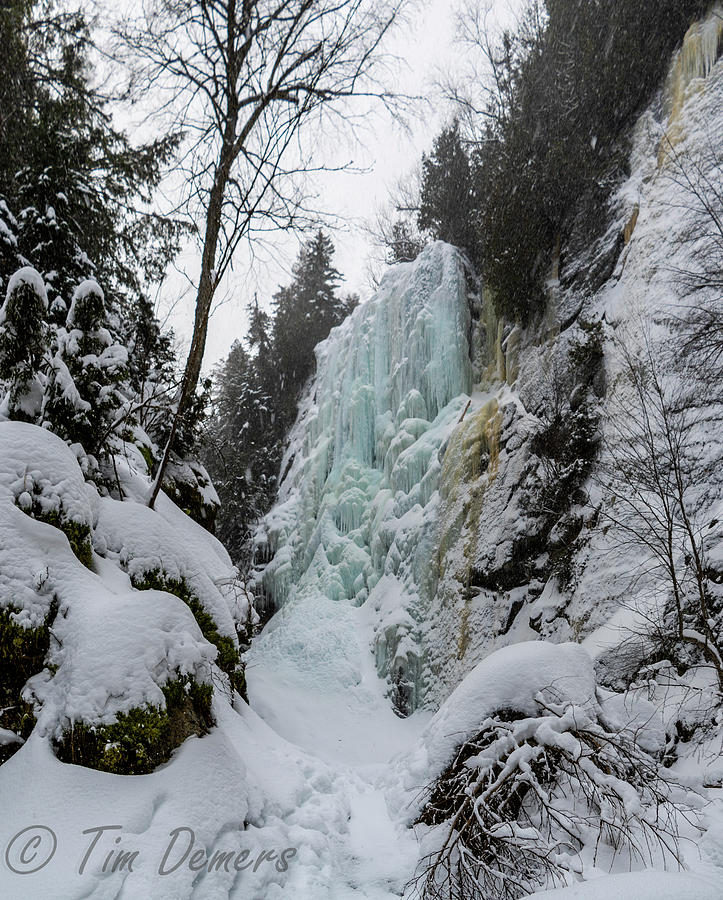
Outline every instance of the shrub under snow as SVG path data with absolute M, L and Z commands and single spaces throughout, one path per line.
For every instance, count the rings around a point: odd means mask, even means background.
M 677 817 L 690 808 L 690 797 L 677 785 L 661 776 L 658 761 L 640 746 L 633 731 L 610 726 L 596 699 L 592 661 L 579 645 L 536 642 L 501 649 L 479 664 L 445 703 L 424 732 L 412 762 L 418 767 L 426 762 L 431 780 L 423 792 L 417 823 L 432 828 L 424 838 L 427 851 L 414 884 L 423 898 L 506 900 L 523 897 L 542 886 L 568 883 L 588 865 L 610 868 L 619 853 L 638 865 L 678 861 Z

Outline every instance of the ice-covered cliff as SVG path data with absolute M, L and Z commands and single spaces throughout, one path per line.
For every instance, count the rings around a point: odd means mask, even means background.
M 719 60 L 722 16 L 718 7 L 689 30 L 657 98 L 635 125 L 614 192 L 604 202 L 583 196 L 570 218 L 547 285 L 548 304 L 543 318 L 525 327 L 497 320 L 484 287 L 477 285 L 456 250 L 441 244 L 430 245 L 415 262 L 392 268 L 374 299 L 363 305 L 318 348 L 317 375 L 304 398 L 284 462 L 279 500 L 259 531 L 263 590 L 280 612 L 253 653 L 303 658 L 310 672 L 324 667 L 335 641 L 343 641 L 332 622 L 340 619 L 356 654 L 372 653 L 391 700 L 400 713 L 442 701 L 474 665 L 495 648 L 528 639 L 586 640 L 601 659 L 645 591 L 665 593 L 665 584 L 640 578 L 629 556 L 615 550 L 622 538 L 605 518 L 612 495 L 602 487 L 625 409 L 631 410 L 623 356 L 647 347 L 664 364 L 671 389 L 689 380 L 690 370 L 669 351 L 681 326 L 686 286 L 680 274 L 690 267 L 692 236 L 706 230 L 701 187 L 720 182 L 721 172 L 723 69 Z M 699 524 L 720 521 L 720 467 L 710 465 L 694 506 Z M 695 435 L 709 460 L 720 459 L 720 435 L 711 410 Z M 317 647 L 306 629 L 318 620 L 328 621 L 327 642 Z M 356 662 L 345 675 L 348 685 L 362 681 Z M 716 525 L 705 538 L 711 548 L 722 541 Z
M 259 540 L 272 558 L 263 573 L 264 590 L 285 617 L 295 615 L 311 624 L 327 616 L 342 619 L 354 630 L 355 607 L 365 606 L 364 615 L 373 630 L 377 670 L 391 685 L 396 705 L 407 713 L 421 702 L 420 644 L 427 604 L 434 589 L 438 507 L 446 444 L 469 402 L 473 379 L 469 345 L 472 329 L 467 273 L 459 251 L 439 242 L 428 247 L 414 263 L 397 266 L 386 275 L 376 296 L 360 307 L 317 348 L 317 377 L 304 400 L 282 466 L 283 477 L 278 503 L 264 523 Z M 265 654 L 272 637 L 262 636 Z

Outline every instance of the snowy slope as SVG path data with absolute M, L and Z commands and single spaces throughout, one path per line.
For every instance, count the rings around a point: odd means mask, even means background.
M 23 628 L 52 624 L 47 655 L 24 695 L 38 720 L 30 738 L 0 768 L 0 896 L 29 900 L 227 900 L 387 900 L 407 896 L 422 850 L 413 827 L 421 791 L 488 715 L 510 709 L 532 716 L 539 692 L 553 688 L 577 707 L 603 709 L 607 720 L 636 731 L 644 748 L 658 753 L 679 722 L 681 734 L 700 720 L 711 682 L 705 675 L 640 684 L 624 695 L 599 688 L 595 666 L 631 625 L 629 561 L 612 551 L 612 537 L 594 540 L 587 510 L 577 510 L 582 527 L 570 584 L 562 588 L 536 541 L 538 523 L 523 499 L 540 466 L 532 449 L 548 374 L 579 333 L 581 321 L 603 323 L 606 389 L 599 391 L 604 422 L 620 368 L 609 332 L 649 319 L 657 341 L 670 334 L 675 291 L 669 270 L 689 223 L 665 174 L 664 134 L 681 148 L 723 128 L 723 63 L 711 60 L 709 39 L 674 62 L 666 95 L 640 119 L 629 174 L 614 199 L 610 239 L 626 229 L 627 242 L 610 279 L 586 295 L 551 279 L 549 316 L 537 330 L 525 332 L 483 318 L 459 252 L 437 242 L 415 262 L 391 269 L 378 292 L 317 348 L 319 372 L 303 400 L 283 466 L 279 501 L 259 530 L 259 553 L 268 561 L 257 584 L 279 608 L 246 656 L 250 706 L 232 692 L 189 606 L 168 590 L 134 588 L 151 572 L 188 587 L 224 637 L 234 641 L 250 610 L 233 586 L 235 573 L 224 548 L 161 493 L 155 511 L 144 505 L 151 482 L 131 446 L 116 460 L 123 501 L 101 496 L 84 481 L 80 459 L 54 435 L 30 425 L 0 422 L 0 605 Z M 723 800 L 720 787 L 720 730 L 705 743 L 681 749 L 673 773 L 711 801 L 684 830 L 683 859 L 693 872 L 628 872 L 630 860 L 619 857 L 615 875 L 586 859 L 583 884 L 539 895 L 556 899 L 723 897 Z M 211 731 L 187 738 L 167 762 L 148 775 L 118 775 L 61 762 L 53 750 L 75 721 L 99 728 L 138 706 L 164 704 L 163 687 L 183 674 L 214 688 Z M 721 520 L 719 439 L 704 423 L 699 436 L 713 463 L 698 500 L 701 517 Z M 86 567 L 59 525 L 90 540 Z M 709 532 L 710 560 L 722 560 L 720 532 Z M 520 560 L 530 566 L 519 583 L 509 575 Z M 0 750 L 17 739 L 0 730 Z M 537 547 L 529 561 L 520 548 Z

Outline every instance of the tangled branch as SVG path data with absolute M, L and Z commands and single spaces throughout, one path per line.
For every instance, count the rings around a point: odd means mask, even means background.
M 662 777 L 657 762 L 637 745 L 633 733 L 609 731 L 593 712 L 579 706 L 556 704 L 537 695 L 541 714 L 529 718 L 513 710 L 502 710 L 484 721 L 477 736 L 461 745 L 449 766 L 425 791 L 423 809 L 417 821 L 439 831 L 441 847 L 424 858 L 413 884 L 417 896 L 429 900 L 515 900 L 546 884 L 563 884 L 582 869 L 580 853 L 583 847 L 592 848 L 594 865 L 604 855 L 606 863 L 622 852 L 642 865 L 661 858 L 680 866 L 678 816 L 694 822 L 694 813 L 687 796 L 675 783 Z

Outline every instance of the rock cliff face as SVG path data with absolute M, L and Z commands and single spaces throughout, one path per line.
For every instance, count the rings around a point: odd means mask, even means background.
M 568 221 L 547 286 L 547 309 L 526 329 L 496 319 L 484 285 L 478 285 L 457 250 L 442 244 L 430 245 L 415 262 L 391 269 L 375 298 L 362 306 L 318 348 L 317 375 L 306 396 L 285 457 L 279 501 L 259 530 L 260 557 L 269 560 L 258 576 L 276 608 L 286 607 L 282 629 L 324 612 L 331 633 L 351 628 L 361 635 L 399 713 L 441 702 L 476 663 L 498 647 L 525 640 L 584 641 L 597 657 L 603 678 L 615 679 L 605 664 L 607 649 L 618 644 L 636 609 L 652 593 L 662 597 L 668 589 L 609 514 L 619 490 L 611 473 L 626 451 L 627 416 L 636 405 L 626 373 L 631 358 L 647 357 L 662 369 L 667 388 L 677 395 L 700 375 L 695 359 L 674 353 L 684 338 L 692 266 L 716 227 L 705 202 L 705 185 L 720 183 L 723 139 L 723 64 L 717 61 L 722 32 L 720 12 L 690 29 L 656 101 L 643 113 L 619 154 L 620 166 L 603 198 L 583 197 Z M 704 530 L 713 576 L 721 545 L 720 409 L 711 395 L 697 419 L 690 446 L 709 460 L 700 491 L 688 498 L 698 527 Z M 697 299 L 714 302 L 704 289 Z M 644 661 L 641 649 L 632 670 Z

